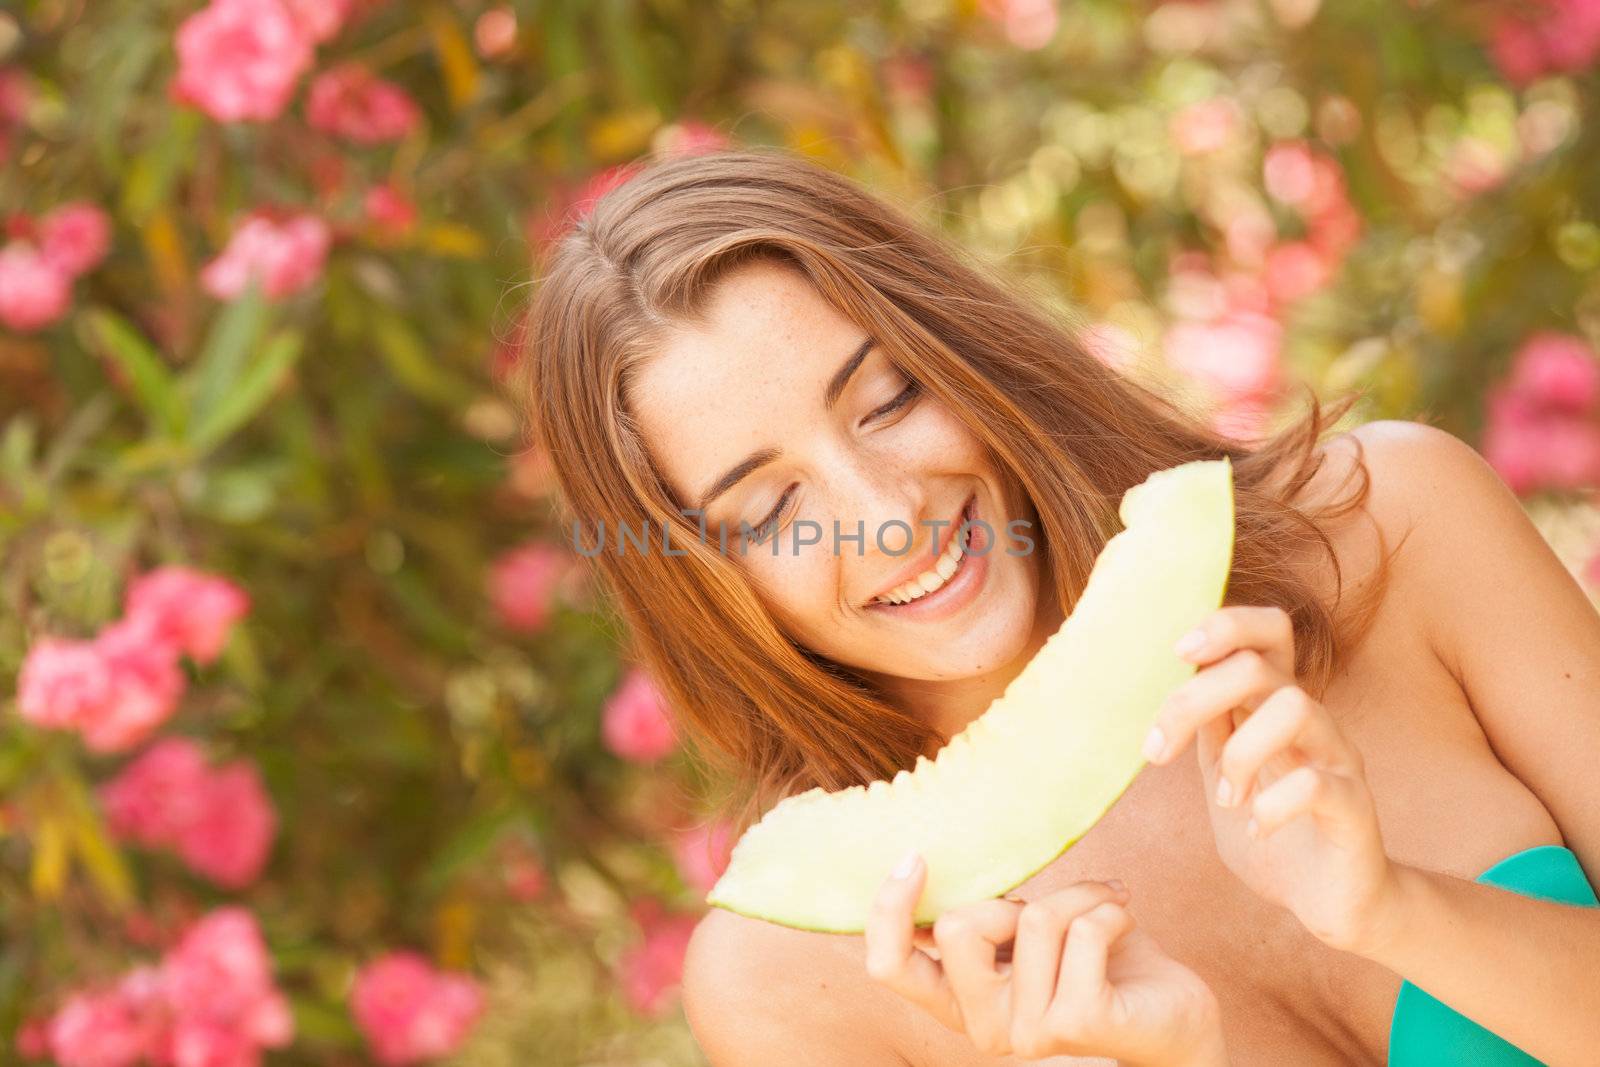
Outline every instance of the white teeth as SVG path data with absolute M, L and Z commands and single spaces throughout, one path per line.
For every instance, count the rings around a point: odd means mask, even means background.
M 877 598 L 877 602 L 904 604 L 933 592 L 942 587 L 958 569 L 965 547 L 965 541 L 969 531 L 958 531 L 958 536 L 952 537 L 947 547 L 931 569 Z

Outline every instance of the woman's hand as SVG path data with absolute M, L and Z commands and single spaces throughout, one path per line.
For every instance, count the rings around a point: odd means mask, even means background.
M 1385 851 L 1359 751 L 1347 740 L 1325 708 L 1295 683 L 1293 632 L 1288 615 L 1279 608 L 1235 606 L 1218 609 L 1175 646 L 1176 653 L 1203 666 L 1196 675 L 1170 694 L 1145 745 L 1145 757 L 1158 764 L 1170 762 L 1195 738 L 1216 843 L 1226 865 L 1260 895 L 1291 910 L 1314 935 L 1333 947 L 1362 953 L 1392 930 L 1399 893 L 1395 867 Z
M 1143 1067 L 1211 1067 L 1226 1064 L 1216 1000 L 1200 977 L 1165 954 L 1125 909 L 1129 893 L 1116 883 L 1080 882 L 1029 903 L 1006 898 L 982 901 L 943 913 L 929 932 L 915 928 L 913 916 L 927 873 L 918 857 L 907 873 L 887 879 L 875 900 L 865 932 L 867 969 L 872 978 L 928 1011 L 946 1027 L 966 1034 L 983 1053 L 1037 1058 L 1062 1054 L 1106 1056 Z

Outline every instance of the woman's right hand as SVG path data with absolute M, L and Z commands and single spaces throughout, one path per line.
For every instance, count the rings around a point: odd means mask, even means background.
M 929 933 L 914 926 L 913 915 L 927 872 L 919 856 L 906 876 L 888 878 L 875 899 L 865 932 L 867 969 L 871 977 L 929 1012 L 948 1028 L 965 1033 L 984 1054 L 1040 1058 L 1059 1054 L 1108 1057 L 1139 1067 L 1214 1067 L 1227 1063 L 1216 999 L 1202 978 L 1166 954 L 1150 936 L 1138 928 L 1125 906 L 1129 892 L 1118 883 L 1082 881 L 1028 903 L 1006 898 L 981 901 L 942 913 Z M 937 959 L 921 946 L 936 947 Z

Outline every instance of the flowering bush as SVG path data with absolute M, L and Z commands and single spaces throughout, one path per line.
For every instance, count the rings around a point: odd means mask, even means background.
M 678 1009 L 683 952 L 734 838 L 655 684 L 630 663 L 624 626 L 553 518 L 550 458 L 524 448 L 506 382 L 525 342 L 518 309 L 550 243 L 648 156 L 714 151 L 731 143 L 782 144 L 882 189 L 1073 311 L 1087 349 L 1117 372 L 1146 377 L 1243 438 L 1275 426 L 1298 384 L 1365 391 L 1360 417 L 1422 416 L 1468 438 L 1553 529 L 1573 570 L 1600 586 L 1600 198 L 1595 117 L 1600 9 L 1594 0 L 1350 6 L 1308 0 L 1087 3 L 548 5 L 525 0 L 157 0 L 151 3 L 35 4 L 0 11 L 0 908 L 0 1058 L 99 1067 L 128 1065 L 699 1062 Z M 684 64 L 683 48 L 706 40 L 729 46 Z

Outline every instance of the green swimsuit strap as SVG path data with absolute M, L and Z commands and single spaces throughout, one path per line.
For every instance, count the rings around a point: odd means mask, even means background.
M 1489 1067 L 1537 1065 L 1540 1061 L 1406 981 L 1396 1000 L 1391 1026 L 1388 1059 L 1389 1067 L 1455 1067 Z M 1509 856 L 1485 871 L 1475 881 L 1533 897 L 1580 906 L 1597 907 L 1600 901 L 1573 852 L 1560 845 L 1540 845 Z

